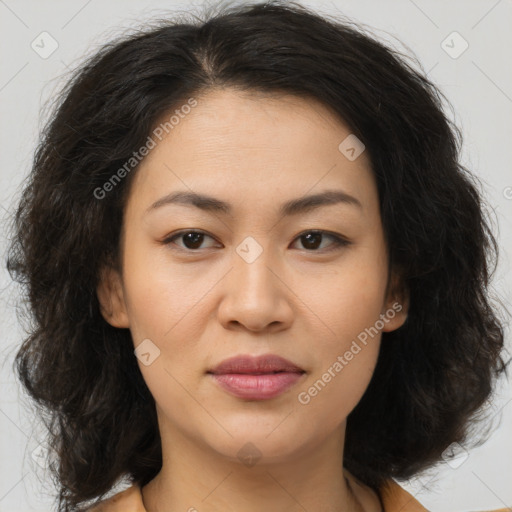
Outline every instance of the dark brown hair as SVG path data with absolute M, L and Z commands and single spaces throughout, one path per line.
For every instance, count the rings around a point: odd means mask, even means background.
M 408 478 L 438 462 L 444 449 L 453 442 L 464 442 L 483 405 L 490 397 L 496 377 L 507 368 L 501 355 L 504 329 L 487 291 L 499 250 L 486 217 L 477 179 L 459 163 L 461 133 L 443 112 L 443 93 L 400 54 L 378 41 L 357 24 L 314 13 L 295 2 L 270 1 L 221 9 L 203 19 L 160 20 L 104 46 L 77 70 L 62 91 L 40 141 L 15 217 L 7 264 L 13 278 L 23 284 L 34 325 L 16 356 L 17 374 L 44 416 L 58 463 L 53 469 L 60 487 L 59 511 L 79 510 L 81 502 L 104 496 L 123 475 L 144 486 L 161 470 L 162 458 L 155 404 L 138 367 L 129 330 L 111 327 L 101 316 L 96 290 L 102 264 L 119 265 L 119 238 L 127 194 L 137 165 L 102 199 L 96 193 L 144 144 L 158 120 L 193 96 L 198 98 L 215 87 L 315 98 L 339 115 L 366 147 L 378 185 L 382 221 L 389 249 L 390 267 L 398 269 L 411 298 L 407 321 L 400 329 L 384 334 L 378 363 L 368 389 L 348 419 L 344 465 L 367 485 L 378 488 L 387 477 Z

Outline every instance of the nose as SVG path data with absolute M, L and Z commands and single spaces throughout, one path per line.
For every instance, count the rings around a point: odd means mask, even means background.
M 241 243 L 233 257 L 232 269 L 223 281 L 222 299 L 218 310 L 219 320 L 226 329 L 242 328 L 255 332 L 275 332 L 289 328 L 293 319 L 293 311 L 292 302 L 294 295 L 288 282 L 287 284 L 283 265 L 279 264 L 275 257 L 270 254 L 270 250 L 265 249 L 253 239 L 245 245 Z

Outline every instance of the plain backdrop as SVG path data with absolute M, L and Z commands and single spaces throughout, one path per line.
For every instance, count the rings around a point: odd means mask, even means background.
M 494 289 L 510 306 L 512 238 L 512 71 L 512 0 L 506 0 L 394 0 L 390 1 L 350 0 L 303 1 L 322 13 L 343 14 L 372 27 L 375 37 L 406 53 L 416 55 L 424 72 L 444 91 L 456 113 L 446 112 L 462 129 L 464 136 L 463 162 L 482 180 L 493 215 L 500 248 L 500 262 L 494 277 Z M 160 17 L 177 10 L 200 12 L 201 2 L 125 0 L 0 0 L 1 67 L 0 72 L 0 125 L 2 145 L 0 172 L 0 202 L 3 225 L 13 210 L 24 177 L 28 174 L 38 134 L 43 125 L 43 107 L 62 86 L 70 70 L 107 41 L 148 18 Z M 51 511 L 54 491 L 48 472 L 41 463 L 43 429 L 35 422 L 30 403 L 15 379 L 12 367 L 13 358 L 23 338 L 15 308 L 18 292 L 4 267 L 7 233 L 2 229 L 1 249 L 3 258 L 0 273 L 2 338 L 0 352 L 0 512 Z M 438 512 L 462 512 L 512 507 L 512 395 L 510 382 L 502 381 L 492 402 L 494 430 L 488 441 L 451 462 L 442 462 L 432 470 L 401 484 L 429 509 Z M 511 353 L 510 329 L 506 325 L 507 344 Z M 121 482 L 115 492 L 126 486 Z

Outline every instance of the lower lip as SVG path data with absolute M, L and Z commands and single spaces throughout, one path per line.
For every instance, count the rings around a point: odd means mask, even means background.
M 283 393 L 300 380 L 304 373 L 288 372 L 278 372 L 280 373 L 255 375 L 245 374 L 212 374 L 212 376 L 221 387 L 236 397 L 254 400 L 264 400 L 273 398 Z

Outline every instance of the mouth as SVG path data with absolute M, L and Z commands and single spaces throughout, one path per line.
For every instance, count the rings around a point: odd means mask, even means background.
M 207 372 L 217 375 L 220 374 L 251 374 L 255 375 L 260 374 L 269 374 L 283 372 L 296 372 L 294 373 L 304 372 L 303 369 L 289 360 L 277 355 L 271 354 L 260 355 L 262 356 L 239 355 L 226 359 L 216 366 Z
M 290 361 L 279 356 L 271 354 L 257 357 L 247 356 L 236 356 L 226 360 L 207 372 L 221 388 L 236 397 L 251 400 L 266 400 L 279 396 L 298 382 L 306 372 L 301 368 Z

